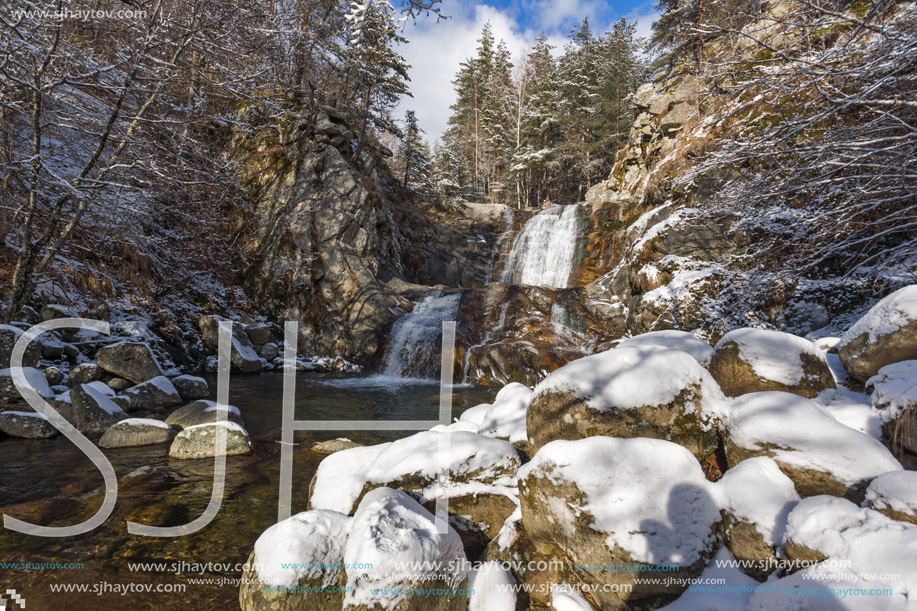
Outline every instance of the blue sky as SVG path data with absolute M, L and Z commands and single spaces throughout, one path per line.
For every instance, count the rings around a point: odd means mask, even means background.
M 422 17 L 406 24 L 404 34 L 412 42 L 400 49 L 412 67 L 410 74 L 413 98 L 404 98 L 396 111 L 400 116 L 408 109 L 414 109 L 429 141 L 434 142 L 445 128 L 455 96 L 451 82 L 463 59 L 473 56 L 483 23 L 490 21 L 496 38 L 505 40 L 515 56 L 520 57 L 543 31 L 557 47 L 562 47 L 570 30 L 588 16 L 594 31 L 604 31 L 622 16 L 638 23 L 638 34 L 646 35 L 656 14 L 652 7 L 654 1 L 624 0 L 609 2 L 590 0 L 491 0 L 484 2 L 461 0 L 443 0 L 441 12 L 451 18 L 437 22 L 434 17 Z

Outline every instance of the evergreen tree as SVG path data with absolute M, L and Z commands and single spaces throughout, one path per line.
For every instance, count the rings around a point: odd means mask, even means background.
M 403 186 L 419 193 L 426 195 L 430 192 L 432 174 L 429 148 L 422 136 L 423 132 L 419 125 L 414 111 L 408 110 L 405 115 L 405 123 L 404 136 L 400 152 L 400 157 L 404 164 L 404 171 Z

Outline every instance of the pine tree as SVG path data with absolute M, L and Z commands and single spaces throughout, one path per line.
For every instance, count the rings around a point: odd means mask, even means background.
M 424 195 L 429 193 L 431 186 L 431 177 L 432 171 L 431 167 L 429 147 L 422 136 L 423 131 L 419 126 L 414 110 L 407 110 L 405 116 L 405 123 L 404 136 L 399 156 L 404 164 L 403 186 Z
M 360 104 L 359 110 L 360 128 L 355 156 L 359 156 L 365 142 L 368 124 L 371 120 L 378 128 L 397 133 L 397 127 L 385 117 L 385 112 L 393 107 L 402 95 L 410 95 L 407 84 L 409 66 L 403 56 L 392 47 L 396 44 L 409 42 L 399 32 L 394 9 L 387 0 L 353 0 L 347 19 L 349 26 L 349 41 L 345 57 L 347 73 L 351 76 Z

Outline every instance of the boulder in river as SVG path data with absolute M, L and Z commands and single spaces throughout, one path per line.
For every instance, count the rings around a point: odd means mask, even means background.
M 31 439 L 48 439 L 57 436 L 59 432 L 43 415 L 33 412 L 7 411 L 0 413 L 0 431 L 12 437 Z
M 173 440 L 177 433 L 171 426 L 161 421 L 152 419 L 129 418 L 113 425 L 104 433 L 99 441 L 99 446 L 103 448 L 115 448 L 151 445 L 167 443 Z
M 203 424 L 207 424 L 217 422 L 218 418 L 217 402 L 206 400 L 197 400 L 174 411 L 166 419 L 166 423 L 184 428 Z M 227 406 L 227 413 L 226 420 L 241 424 L 240 412 L 238 408 L 234 406 Z
M 253 449 L 248 433 L 241 425 L 233 422 L 222 421 L 208 424 L 201 424 L 185 428 L 175 437 L 169 451 L 170 458 L 181 459 L 191 459 L 212 458 L 217 455 L 217 440 L 221 430 L 225 430 L 226 436 L 225 456 L 231 456 L 251 454 Z
M 145 410 L 153 410 L 171 407 L 182 404 L 182 399 L 172 382 L 164 376 L 158 376 L 130 388 L 121 394 L 129 398 L 130 411 Z
M 180 396 L 185 401 L 192 401 L 206 398 L 209 394 L 209 387 L 206 381 L 200 377 L 188 375 L 181 375 L 171 379 L 172 384 Z

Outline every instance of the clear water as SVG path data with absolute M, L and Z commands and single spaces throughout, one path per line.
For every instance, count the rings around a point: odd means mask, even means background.
M 540 212 L 527 221 L 513 243 L 507 265 L 502 276 L 502 283 L 562 288 L 567 287 L 570 274 L 573 268 L 576 246 L 579 205 L 571 205 L 552 208 Z
M 48 539 L 30 537 L 0 528 L 0 562 L 82 563 L 82 570 L 0 570 L 0 588 L 17 590 L 27 600 L 27 609 L 60 609 L 64 600 L 68 611 L 139 609 L 238 609 L 238 580 L 242 573 L 233 566 L 246 561 L 258 536 L 276 521 L 280 448 L 282 379 L 281 375 L 233 376 L 230 385 L 230 402 L 239 407 L 255 448 L 253 456 L 228 458 L 225 501 L 216 519 L 199 533 L 173 540 L 128 536 L 123 522 L 130 520 L 158 526 L 173 526 L 188 522 L 202 513 L 210 496 L 213 469 L 211 460 L 183 461 L 168 459 L 168 444 L 136 448 L 104 450 L 120 478 L 140 467 L 153 467 L 153 473 L 133 481 L 121 479 L 117 507 L 106 523 L 95 531 L 76 538 Z M 33 523 L 57 526 L 81 522 L 95 513 L 103 498 L 101 475 L 81 452 L 64 438 L 38 441 L 7 439 L 0 441 L 0 512 Z M 439 405 L 439 385 L 393 381 L 383 377 L 363 378 L 301 374 L 297 382 L 296 419 L 436 419 Z M 302 432 L 295 436 L 293 497 L 294 513 L 306 509 L 309 484 L 322 457 L 310 451 L 313 442 L 343 436 L 362 443 L 377 443 L 412 434 L 408 432 L 339 432 L 330 433 Z M 453 389 L 454 416 L 475 405 L 492 400 L 495 390 L 462 386 Z M 175 584 L 187 587 L 183 593 L 156 592 L 120 594 L 112 586 L 127 584 L 138 586 Z M 87 584 L 107 593 L 52 593 L 50 584 Z M 130 571 L 129 563 L 187 563 L 173 567 Z M 221 564 L 229 566 L 195 575 L 190 564 Z M 191 583 L 191 579 L 204 579 L 209 583 Z

